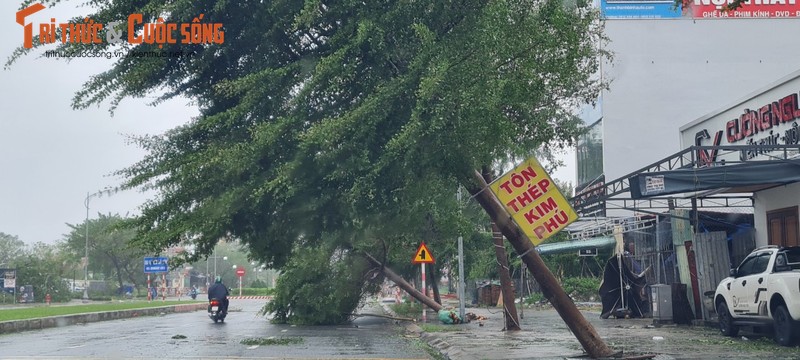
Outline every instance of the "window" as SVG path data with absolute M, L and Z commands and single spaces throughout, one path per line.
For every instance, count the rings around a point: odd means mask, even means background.
M 787 208 L 767 212 L 768 238 L 768 244 L 788 247 L 800 245 L 798 238 L 798 206 Z
M 749 257 L 743 261 L 737 271 L 737 277 L 745 276 L 755 274 L 763 273 L 767 268 L 769 260 L 771 256 L 771 252 L 758 253 L 760 254 L 755 256 Z

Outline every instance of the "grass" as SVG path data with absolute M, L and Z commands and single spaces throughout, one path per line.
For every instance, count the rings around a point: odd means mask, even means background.
M 412 303 L 408 303 L 394 304 L 390 306 L 395 313 L 400 317 L 404 317 L 415 318 L 421 316 L 422 310 L 420 303 Z
M 96 304 L 57 306 L 41 306 L 25 308 L 14 308 L 0 309 L 0 321 L 19 320 L 31 319 L 55 316 L 110 311 L 151 308 L 175 305 L 184 305 L 198 302 L 180 301 L 156 301 L 154 302 L 136 302 L 116 303 Z
M 268 338 L 247 338 L 240 341 L 241 344 L 246 345 L 283 345 L 300 344 L 304 342 L 303 338 L 299 337 L 285 337 L 277 338 L 272 337 Z
M 429 324 L 423 323 L 418 325 L 423 331 L 428 332 L 454 332 L 464 330 L 458 326 L 450 325 L 445 325 Z
M 416 348 L 424 350 L 432 359 L 437 360 L 445 360 L 446 358 L 437 350 L 425 342 L 420 339 L 413 339 L 412 342 L 412 346 Z

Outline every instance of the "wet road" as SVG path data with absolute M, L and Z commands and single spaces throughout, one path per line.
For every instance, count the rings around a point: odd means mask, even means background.
M 224 323 L 214 324 L 203 311 L 93 323 L 12 334 L 0 335 L 0 359 L 39 358 L 205 358 L 253 358 L 268 359 L 273 358 L 306 359 L 314 358 L 405 359 L 430 359 L 422 348 L 403 337 L 399 327 L 382 318 L 364 317 L 357 319 L 353 325 L 308 327 L 270 324 L 264 317 L 255 314 L 263 305 L 265 300 L 231 300 L 231 311 Z M 241 340 L 248 338 L 270 338 L 302 338 L 302 343 L 287 345 L 269 345 L 251 346 L 240 344 Z M 362 313 L 382 314 L 379 308 L 361 309 Z M 186 339 L 172 339 L 177 335 L 184 335 Z

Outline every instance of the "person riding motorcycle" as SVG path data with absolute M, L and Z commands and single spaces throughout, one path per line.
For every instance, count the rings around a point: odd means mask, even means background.
M 221 277 L 217 276 L 215 279 L 215 283 L 208 289 L 208 297 L 209 301 L 212 299 L 218 299 L 221 303 L 221 307 L 220 311 L 224 314 L 227 314 L 228 306 L 229 302 L 227 298 L 229 294 L 227 287 L 222 283 Z

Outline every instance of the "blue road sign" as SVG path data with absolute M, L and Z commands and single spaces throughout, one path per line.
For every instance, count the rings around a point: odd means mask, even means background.
M 144 257 L 144 273 L 164 273 L 168 272 L 168 257 Z

